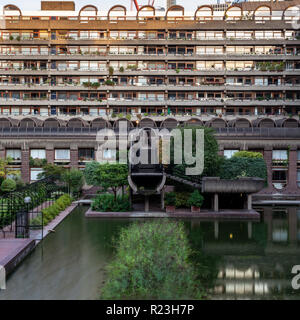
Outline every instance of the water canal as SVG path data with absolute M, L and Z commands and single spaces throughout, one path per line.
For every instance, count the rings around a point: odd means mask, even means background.
M 291 284 L 292 277 L 291 270 L 294 265 L 300 264 L 300 208 L 294 207 L 281 208 L 277 207 L 256 208 L 261 212 L 261 222 L 226 222 L 202 221 L 195 219 L 185 221 L 190 240 L 194 248 L 200 252 L 203 263 L 200 271 L 208 288 L 209 294 L 209 299 L 295 299 L 300 300 L 300 290 L 293 290 Z M 84 216 L 85 207 L 78 207 L 64 222 L 57 227 L 56 232 L 49 235 L 8 278 L 6 290 L 0 291 L 0 299 L 97 299 L 103 282 L 105 278 L 105 266 L 113 256 L 112 238 L 118 235 L 119 229 L 134 220 L 109 219 L 105 220 L 88 220 Z

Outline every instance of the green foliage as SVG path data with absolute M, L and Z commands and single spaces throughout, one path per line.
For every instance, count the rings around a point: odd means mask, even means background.
M 260 158 L 251 158 L 237 157 L 233 157 L 229 159 L 225 159 L 221 168 L 221 176 L 220 174 L 221 179 L 236 179 L 242 177 L 256 177 L 264 179 L 266 182 L 267 178 L 267 168 L 264 159 Z
M 4 192 L 11 192 L 16 190 L 16 184 L 15 180 L 11 179 L 7 178 L 9 179 L 2 180 L 4 181 L 1 184 L 1 191 Z
M 63 174 L 66 170 L 64 167 L 53 164 L 48 163 L 43 166 L 43 172 L 38 174 L 38 179 L 41 179 L 54 176 L 59 178 L 60 180 Z
M 165 203 L 165 205 L 170 206 L 175 206 L 176 204 L 176 193 L 174 192 L 167 192 L 169 193 L 165 193 L 164 199 Z
M 186 234 L 182 223 L 173 221 L 159 220 L 150 221 L 131 224 L 128 228 L 123 228 L 120 233 L 120 237 L 116 243 L 116 254 L 115 259 L 108 265 L 108 276 L 101 295 L 101 299 L 197 299 L 201 298 L 201 290 L 199 285 L 196 281 L 196 274 L 193 266 L 189 260 L 191 253 Z
M 96 176 L 96 172 L 101 164 L 100 163 L 96 161 L 92 161 L 92 162 L 86 164 L 84 171 L 83 171 L 86 183 L 89 185 L 94 186 L 98 185 L 99 182 Z
M 184 208 L 188 207 L 188 200 L 190 195 L 189 192 L 175 192 L 176 196 L 175 206 L 178 208 Z
M 238 151 L 240 152 L 237 152 L 232 156 L 235 157 L 252 158 L 263 158 L 263 157 L 262 153 L 258 152 L 242 151 Z
M 113 194 L 99 194 L 93 201 L 92 206 L 92 210 L 96 211 L 105 212 L 126 212 L 131 211 L 130 201 L 129 200 L 127 196 L 117 196 L 115 200 L 115 198 Z
M 41 226 L 42 224 L 45 225 L 49 224 L 53 219 L 63 211 L 71 204 L 72 200 L 72 198 L 67 194 L 65 194 L 58 198 L 51 206 L 42 210 L 43 216 L 43 222 L 42 219 L 42 215 L 38 215 L 38 216 L 31 220 L 31 224 L 35 226 Z
M 47 159 L 43 159 L 35 158 L 30 157 L 29 163 L 30 167 L 42 167 L 46 165 L 47 163 Z
M 191 206 L 199 207 L 199 209 L 202 205 L 204 200 L 204 197 L 200 194 L 198 190 L 195 190 L 190 196 L 188 200 L 188 204 Z
M 73 169 L 65 171 L 62 176 L 62 180 L 69 186 L 71 194 L 75 196 L 79 194 L 81 191 L 84 184 L 84 176 L 82 171 L 77 169 L 74 169 L 73 167 Z

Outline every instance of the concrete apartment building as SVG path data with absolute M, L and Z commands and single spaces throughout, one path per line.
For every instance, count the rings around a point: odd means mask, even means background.
M 300 185 L 300 34 L 298 25 L 300 0 L 284 1 L 243 2 L 215 10 L 209 5 L 202 5 L 194 12 L 187 12 L 182 6 L 174 5 L 163 11 L 150 6 L 142 6 L 138 12 L 129 11 L 123 6 L 117 5 L 105 12 L 90 4 L 77 10 L 73 1 L 41 1 L 41 11 L 23 12 L 15 5 L 4 5 L 1 19 L 0 42 L 0 157 L 10 156 L 15 160 L 10 168 L 20 171 L 24 181 L 34 181 L 41 170 L 32 160 L 38 158 L 69 167 L 84 168 L 86 162 L 94 159 L 98 148 L 95 139 L 97 130 L 104 127 L 117 128 L 120 120 L 127 120 L 129 127 L 150 127 L 171 129 L 186 124 L 199 124 L 215 128 L 221 154 L 229 157 L 238 150 L 262 151 L 268 166 L 268 187 L 261 192 L 262 196 L 276 195 L 291 199 L 299 197 Z M 114 154 L 108 151 L 103 154 L 103 159 L 109 159 Z

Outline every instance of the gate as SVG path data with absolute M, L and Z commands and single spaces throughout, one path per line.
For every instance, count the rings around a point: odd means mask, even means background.
M 31 184 L 19 190 L 1 195 L 0 202 L 0 238 L 32 238 L 37 240 L 41 240 L 43 236 L 44 221 L 43 210 L 48 207 L 62 194 L 67 192 L 66 186 L 58 181 L 57 177 L 49 177 Z

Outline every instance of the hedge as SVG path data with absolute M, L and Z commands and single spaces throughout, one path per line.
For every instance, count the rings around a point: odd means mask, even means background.
M 101 194 L 97 196 L 97 197 L 93 199 L 92 208 L 92 210 L 96 211 L 105 212 L 126 212 L 131 211 L 131 207 L 130 202 L 128 196 L 117 196 L 115 200 L 114 194 L 110 194 L 106 193 L 108 194 Z

